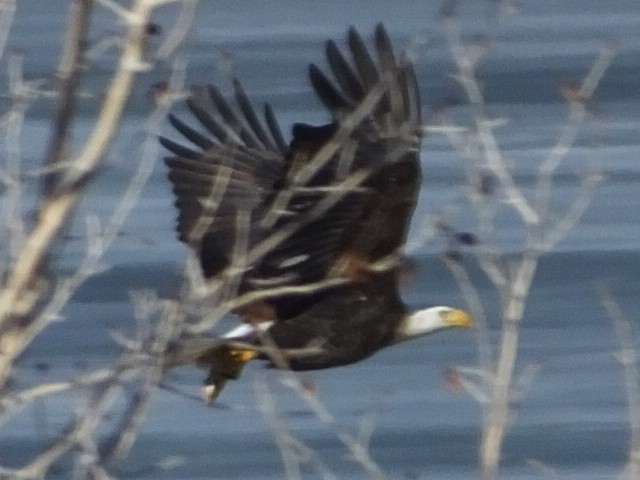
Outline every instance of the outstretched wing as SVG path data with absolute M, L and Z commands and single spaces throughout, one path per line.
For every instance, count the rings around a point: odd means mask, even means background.
M 334 261 L 345 229 L 359 213 L 368 194 L 368 188 L 357 185 L 346 191 L 336 192 L 332 176 L 319 172 L 305 183 L 288 186 L 286 180 L 290 165 L 291 150 L 286 144 L 270 107 L 265 105 L 264 122 L 260 121 L 240 84 L 236 80 L 234 89 L 237 111 L 230 106 L 218 90 L 213 86 L 195 93 L 186 103 L 200 125 L 200 129 L 193 128 L 174 116 L 169 116 L 170 123 L 192 145 L 186 146 L 165 138 L 159 140 L 174 155 L 166 159 L 179 213 L 177 228 L 180 240 L 194 248 L 199 256 L 204 275 L 208 278 L 221 274 L 231 266 L 241 270 L 240 292 L 270 289 L 313 282 L 323 278 Z M 327 127 L 301 127 L 296 135 L 300 151 L 318 149 L 332 133 Z
M 349 29 L 348 43 L 353 65 L 344 57 L 334 42 L 327 42 L 327 57 L 335 84 L 314 65 L 309 66 L 311 82 L 320 99 L 333 115 L 333 122 L 324 126 L 294 125 L 291 145 L 286 144 L 271 109 L 265 106 L 264 120 L 260 120 L 239 83 L 234 81 L 234 94 L 237 108 L 232 107 L 214 86 L 197 93 L 186 103 L 201 127 L 195 129 L 173 115 L 169 117 L 171 123 L 191 145 L 185 146 L 162 137 L 161 142 L 174 155 L 166 159 L 179 213 L 177 229 L 181 240 L 195 249 L 200 258 L 204 275 L 209 278 L 231 271 L 241 271 L 239 286 L 241 293 L 268 290 L 283 293 L 282 287 L 306 285 L 323 280 L 329 274 L 357 277 L 359 269 L 396 253 L 403 245 L 420 184 L 419 152 L 421 137 L 419 96 L 411 64 L 396 59 L 385 29 L 380 25 L 376 28 L 375 43 L 378 61 L 373 61 L 356 29 Z M 383 95 L 369 114 L 345 135 L 341 135 L 342 122 L 349 117 L 372 89 L 383 86 Z M 309 175 L 298 175 L 317 160 L 317 154 L 332 142 L 339 142 L 338 147 Z
M 309 72 L 312 85 L 320 100 L 331 112 L 335 121 L 339 123 L 351 114 L 373 88 L 381 84 L 384 88 L 384 94 L 365 120 L 351 135 L 357 146 L 353 160 L 353 168 L 368 167 L 373 171 L 364 184 L 373 193 L 358 220 L 351 225 L 351 234 L 347 235 L 348 241 L 344 248 L 374 263 L 396 252 L 404 244 L 412 213 L 416 203 L 421 181 L 419 154 L 422 134 L 420 97 L 414 71 L 409 61 L 396 59 L 386 30 L 380 23 L 375 30 L 376 63 L 369 53 L 360 35 L 353 27 L 349 29 L 347 40 L 351 61 L 343 55 L 335 42 L 329 40 L 326 45 L 326 54 L 333 81 L 314 64 L 310 65 Z

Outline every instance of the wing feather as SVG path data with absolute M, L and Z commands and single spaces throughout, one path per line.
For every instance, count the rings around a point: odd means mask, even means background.
M 224 120 L 227 127 L 236 135 L 241 139 L 241 143 L 251 148 L 259 149 L 264 147 L 258 140 L 256 135 L 242 125 L 242 123 L 238 118 L 226 101 L 218 89 L 212 85 L 208 85 L 207 89 L 210 98 L 215 107 Z
M 379 82 L 379 77 L 378 70 L 363 41 L 361 37 L 355 28 L 351 27 L 348 33 L 348 43 L 351 50 L 354 62 L 362 80 L 366 90 L 369 90 Z
M 267 103 L 260 119 L 240 82 L 233 81 L 233 106 L 214 85 L 195 91 L 186 104 L 201 128 L 194 128 L 172 114 L 168 121 L 185 140 L 186 146 L 163 137 L 159 141 L 172 155 L 166 160 L 178 210 L 178 237 L 197 251 L 205 277 L 217 276 L 229 266 L 236 243 L 243 235 L 249 261 L 240 280 L 240 292 L 311 284 L 325 278 L 341 255 L 347 251 L 370 261 L 395 252 L 404 242 L 420 183 L 419 152 L 421 136 L 420 101 L 414 71 L 406 61 L 397 59 L 385 29 L 379 24 L 374 35 L 375 61 L 358 32 L 352 27 L 347 33 L 347 55 L 331 40 L 325 45 L 329 76 L 313 63 L 309 67 L 310 82 L 319 99 L 333 116 L 333 122 L 325 126 L 294 125 L 291 145 L 286 143 L 272 109 Z M 296 184 L 297 170 L 311 161 L 327 142 L 334 140 L 342 119 L 351 114 L 371 89 L 382 83 L 385 90 L 381 100 L 351 133 L 348 139 L 320 170 Z M 363 184 L 340 189 L 340 182 L 352 174 L 364 173 Z M 238 230 L 238 217 L 243 211 L 249 223 L 242 232 Z
M 168 117 L 169 121 L 173 127 L 177 130 L 188 140 L 203 150 L 207 150 L 214 146 L 214 142 L 194 129 L 190 127 L 179 119 L 174 114 L 169 114 Z
M 341 53 L 334 41 L 329 40 L 326 45 L 326 53 L 329 65 L 340 87 L 348 98 L 352 101 L 363 98 L 365 93 L 361 83 L 347 61 Z
M 330 40 L 325 47 L 331 78 L 315 65 L 310 66 L 310 79 L 318 98 L 332 113 L 337 125 L 357 107 L 371 89 L 382 83 L 384 90 L 382 97 L 366 118 L 351 134 L 351 139 L 357 143 L 351 169 L 365 168 L 372 172 L 365 184 L 372 192 L 369 203 L 365 207 L 359 220 L 350 226 L 350 243 L 344 247 L 373 261 L 397 251 L 404 243 L 419 191 L 421 180 L 419 157 L 421 138 L 421 113 L 419 92 L 413 68 L 406 60 L 397 58 L 385 28 L 380 23 L 374 31 L 374 46 L 377 63 L 373 58 L 357 30 L 351 26 L 347 34 L 347 49 L 352 60 L 351 64 L 335 43 Z
M 245 119 L 253 132 L 256 136 L 262 145 L 273 149 L 276 147 L 268 137 L 261 124 L 245 92 L 240 83 L 237 79 L 234 79 L 234 89 L 236 100 L 243 114 Z
M 225 129 L 213 116 L 208 113 L 203 105 L 200 96 L 192 95 L 187 101 L 187 106 L 196 118 L 218 142 L 223 144 L 234 143 L 239 144 L 238 140 L 236 136 L 230 136 L 229 129 Z
M 165 159 L 179 214 L 177 229 L 180 240 L 194 248 L 200 257 L 203 272 L 206 277 L 217 276 L 230 265 L 232 252 L 239 236 L 237 221 L 239 212 L 249 212 L 248 231 L 242 233 L 250 252 L 271 239 L 274 232 L 281 239 L 247 266 L 240 283 L 240 292 L 319 281 L 326 276 L 339 252 L 338 247 L 347 228 L 359 215 L 370 193 L 367 188 L 353 188 L 345 192 L 334 189 L 335 173 L 331 168 L 320 172 L 303 184 L 290 184 L 287 180 L 288 169 L 293 168 L 291 158 L 309 158 L 334 134 L 333 126 L 316 127 L 301 125 L 295 126 L 293 146 L 287 147 L 270 106 L 265 106 L 264 120 L 260 121 L 242 86 L 237 81 L 233 83 L 237 110 L 213 87 L 209 87 L 210 109 L 195 95 L 188 102 L 189 108 L 204 130 L 203 134 L 171 114 L 169 122 L 190 146 L 185 146 L 165 138 L 159 140 L 174 155 Z M 268 214 L 274 218 L 270 228 L 260 221 Z
M 309 76 L 313 87 L 324 106 L 336 115 L 352 108 L 352 106 L 336 88 L 332 83 L 314 63 L 309 66 Z
M 265 104 L 264 109 L 265 118 L 270 132 L 275 142 L 276 149 L 282 152 L 287 151 L 287 146 L 279 126 L 272 109 L 269 104 Z

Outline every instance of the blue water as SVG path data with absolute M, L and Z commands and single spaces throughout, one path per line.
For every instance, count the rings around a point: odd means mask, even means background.
M 583 167 L 600 162 L 605 177 L 581 223 L 542 261 L 528 303 L 523 327 L 518 372 L 536 364 L 541 369 L 519 403 L 504 445 L 504 478 L 539 478 L 538 461 L 567 478 L 613 478 L 621 471 L 628 454 L 629 430 L 623 373 L 613 354 L 620 345 L 595 291 L 602 286 L 611 288 L 636 329 L 640 302 L 640 135 L 640 4 L 635 0 L 522 2 L 522 12 L 496 34 L 495 48 L 480 72 L 490 113 L 511 120 L 498 134 L 518 183 L 529 193 L 538 167 L 563 124 L 566 107 L 556 87 L 563 81 L 580 80 L 604 42 L 615 42 L 619 52 L 593 102 L 594 117 L 559 173 L 553 195 L 559 212 L 571 202 Z M 437 21 L 438 2 L 337 1 L 312 2 L 232 0 L 200 3 L 194 32 L 187 41 L 188 84 L 214 81 L 228 89 L 232 75 L 240 78 L 253 99 L 272 102 L 283 128 L 295 121 L 320 122 L 326 119 L 305 78 L 308 61 L 322 62 L 324 38 L 340 39 L 350 23 L 366 34 L 377 21 L 384 21 L 396 46 L 403 47 L 420 31 L 434 35 L 433 44 L 420 52 L 416 65 L 425 107 L 462 97 L 449 77 L 453 67 Z M 473 398 L 446 390 L 442 375 L 448 365 L 476 366 L 477 344 L 473 332 L 446 332 L 433 337 L 388 349 L 357 365 L 305 375 L 342 428 L 355 435 L 363 418 L 375 415 L 370 455 L 391 478 L 474 478 L 483 409 Z M 117 474 L 125 478 L 283 478 L 284 470 L 273 432 L 257 407 L 256 390 L 265 382 L 275 396 L 282 420 L 341 478 L 367 477 L 361 467 L 350 461 L 335 431 L 322 423 L 299 398 L 282 386 L 279 374 L 253 365 L 225 391 L 216 409 L 166 391 L 158 391 L 134 450 Z M 129 291 L 149 287 L 162 296 L 176 295 L 186 249 L 175 239 L 173 201 L 162 163 L 158 163 L 141 199 L 104 261 L 109 269 L 86 282 L 63 312 L 64 320 L 44 331 L 20 362 L 17 387 L 64 378 L 109 365 L 121 352 L 109 332 L 135 329 Z M 84 252 L 84 217 L 91 212 L 105 219 L 137 166 L 143 119 L 153 106 L 147 91 L 154 82 L 167 78 L 168 65 L 160 65 L 158 70 L 141 76 L 114 149 L 80 209 L 60 255 L 60 269 L 69 270 Z M 422 154 L 424 181 L 411 238 L 416 239 L 424 215 L 443 214 L 462 230 L 476 227 L 465 197 L 463 168 L 445 138 L 433 136 L 425 140 Z M 9 43 L 10 50 L 24 52 L 27 78 L 52 78 L 59 56 L 66 13 L 61 3 L 21 0 Z M 0 433 L 0 466 L 20 466 L 53 440 L 74 413 L 79 396 L 63 395 L 39 402 L 2 426 Z M 429 241 L 411 254 L 419 269 L 417 280 L 404 292 L 407 302 L 416 306 L 432 303 L 462 305 L 463 299 L 441 259 L 443 242 Z M 53 102 L 42 98 L 28 112 L 21 150 L 26 168 L 36 167 L 45 151 Z M 468 253 L 462 257 L 485 303 L 492 340 L 499 339 L 498 298 Z M 522 250 L 522 228 L 506 208 L 498 221 L 498 245 L 515 256 Z M 168 374 L 167 383 L 197 396 L 205 372 L 188 367 Z M 86 75 L 82 89 L 99 95 L 116 58 L 114 51 Z M 78 147 L 90 131 L 97 101 L 84 99 L 73 142 Z M 464 22 L 470 33 L 481 33 L 485 11 L 477 1 L 465 11 Z M 95 22 L 94 41 L 122 28 L 103 11 Z M 158 13 L 157 21 L 168 29 L 176 11 L 168 6 Z M 68 478 L 68 462 L 63 462 L 50 478 Z M 0 88 L 6 89 L 6 59 L 0 65 Z M 302 471 L 307 479 L 321 476 L 309 466 Z M 457 117 L 467 113 L 462 105 L 453 110 Z

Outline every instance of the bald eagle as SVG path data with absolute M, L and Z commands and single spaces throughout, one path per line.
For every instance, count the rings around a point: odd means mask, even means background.
M 332 116 L 330 123 L 320 126 L 294 124 L 290 143 L 286 143 L 270 106 L 266 104 L 261 121 L 237 79 L 233 84 L 236 109 L 212 85 L 193 93 L 186 104 L 201 127 L 195 129 L 172 114 L 168 120 L 192 145 L 186 146 L 162 137 L 161 144 L 173 154 L 165 159 L 176 200 L 179 238 L 197 253 L 204 277 L 214 282 L 232 279 L 237 298 L 242 298 L 235 311 L 246 322 L 223 336 L 182 339 L 168 357 L 169 366 L 193 361 L 211 368 L 205 389 L 206 398 L 214 401 L 227 380 L 237 378 L 246 363 L 256 358 L 295 370 L 320 369 L 349 364 L 366 358 L 381 348 L 444 328 L 473 326 L 471 317 L 462 310 L 441 306 L 410 312 L 397 292 L 403 247 L 421 183 L 419 154 L 422 136 L 420 98 L 413 67 L 406 59 L 397 60 L 383 25 L 376 26 L 374 61 L 357 30 L 349 28 L 347 39 L 350 61 L 331 40 L 326 43 L 326 56 L 333 80 L 313 63 L 308 70 L 313 90 Z

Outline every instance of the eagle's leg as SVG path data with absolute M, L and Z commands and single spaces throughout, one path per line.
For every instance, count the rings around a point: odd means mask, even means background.
M 227 381 L 238 379 L 245 365 L 258 356 L 258 352 L 247 348 L 237 348 L 226 345 L 222 345 L 211 350 L 205 355 L 199 359 L 199 363 L 211 365 L 211 369 L 209 375 L 205 381 L 205 386 L 203 390 L 203 395 L 206 402 L 211 403 L 215 401 L 219 395 Z

